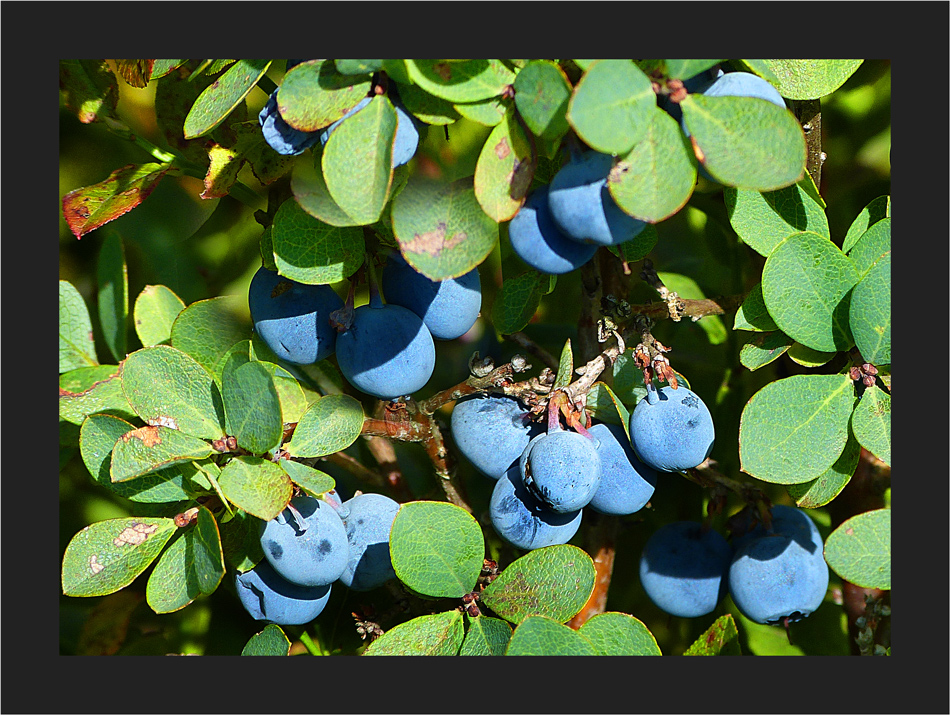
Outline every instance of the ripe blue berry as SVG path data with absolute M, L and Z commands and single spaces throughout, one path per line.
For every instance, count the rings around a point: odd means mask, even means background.
M 599 513 L 618 515 L 627 515 L 637 512 L 647 504 L 654 492 L 658 476 L 657 471 L 641 462 L 634 452 L 623 428 L 618 425 L 603 423 L 596 423 L 588 430 L 597 440 L 596 450 L 601 463 L 601 478 L 600 485 L 588 505 Z
M 537 428 L 528 420 L 529 414 L 517 399 L 503 395 L 479 395 L 457 401 L 452 411 L 450 424 L 452 436 L 460 453 L 470 461 L 479 472 L 495 480 L 501 478 L 510 466 L 516 462 L 524 451 Z
M 584 507 L 591 501 L 601 481 L 601 465 L 593 440 L 578 433 L 561 429 L 550 430 L 533 438 L 519 459 L 519 468 L 526 488 L 537 498 L 555 511 L 561 513 L 573 512 Z
M 581 243 L 564 235 L 550 215 L 548 198 L 549 186 L 545 185 L 529 194 L 524 205 L 510 221 L 508 231 L 513 250 L 524 262 L 541 272 L 554 275 L 567 273 L 580 267 L 590 260 L 598 248 L 597 244 Z
M 635 451 L 644 464 L 663 472 L 683 471 L 698 466 L 710 455 L 715 437 L 715 430 L 710 412 L 700 397 L 683 385 L 674 390 L 669 385 L 657 389 L 651 385 L 648 389 L 646 397 L 639 402 L 630 417 L 629 428 Z
M 492 493 L 489 509 L 490 518 L 494 528 L 501 538 L 517 548 L 528 550 L 567 543 L 576 533 L 582 520 L 583 510 L 564 513 L 556 512 L 539 500 L 525 488 L 518 465 L 514 463 L 497 482 Z
M 287 508 L 274 519 L 265 523 L 262 530 L 261 545 L 268 561 L 278 574 L 286 580 L 305 586 L 317 586 L 329 584 L 337 580 L 343 572 L 349 559 L 347 537 L 343 522 L 335 509 L 324 501 L 308 496 L 299 496 L 290 501 L 293 509 Z
M 254 619 L 282 625 L 300 625 L 308 623 L 318 616 L 324 609 L 329 599 L 331 588 L 330 584 L 313 587 L 302 586 L 285 580 L 276 573 L 268 561 L 262 560 L 252 569 L 236 576 L 235 585 L 237 594 L 243 606 Z
M 392 525 L 400 505 L 385 495 L 373 493 L 362 493 L 342 503 L 349 510 L 344 522 L 349 548 L 349 560 L 339 580 L 348 587 L 356 591 L 368 591 L 381 585 L 395 576 L 390 554 L 389 542 Z

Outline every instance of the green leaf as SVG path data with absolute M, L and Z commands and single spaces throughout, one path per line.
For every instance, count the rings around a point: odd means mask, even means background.
M 129 517 L 98 522 L 84 528 L 71 539 L 64 553 L 61 578 L 63 593 L 69 596 L 103 596 L 117 591 L 128 585 L 148 567 L 176 531 L 174 520 L 169 518 L 149 517 Z
M 330 475 L 301 463 L 288 459 L 282 459 L 277 463 L 289 476 L 294 483 L 313 496 L 319 496 L 335 488 L 335 481 Z
M 171 330 L 176 318 L 185 307 L 184 302 L 171 290 L 163 285 L 146 285 L 136 299 L 133 311 L 133 317 L 136 332 L 144 348 L 171 342 Z
M 579 612 L 593 591 L 595 573 L 592 559 L 586 552 L 572 545 L 557 545 L 533 550 L 512 563 L 487 587 L 482 591 L 481 600 L 496 614 L 515 624 L 520 623 L 530 615 L 542 615 L 564 623 Z
M 150 76 L 150 80 L 158 79 L 169 74 L 187 61 L 186 59 L 156 59 L 153 63 Z
M 361 404 L 355 399 L 347 395 L 325 395 L 311 405 L 298 423 L 290 443 L 286 445 L 288 452 L 295 457 L 320 457 L 335 453 L 347 448 L 356 441 L 362 430 L 364 416 Z
M 200 596 L 214 592 L 222 580 L 224 573 L 223 552 L 217 523 L 209 510 L 200 506 L 194 526 L 183 530 L 182 534 L 170 544 L 159 559 L 147 582 L 146 593 L 147 603 L 156 614 L 168 613 L 180 610 Z
M 281 422 L 285 424 L 298 422 L 308 407 L 308 401 L 303 389 L 291 373 L 282 367 L 271 362 L 260 361 L 258 362 L 271 377 L 278 396 L 281 418 Z
M 738 639 L 738 630 L 734 619 L 731 614 L 725 614 L 716 620 L 683 654 L 689 656 L 741 655 Z
M 406 66 L 410 77 L 415 84 L 431 94 L 456 103 L 469 103 L 476 102 L 500 95 L 514 81 L 515 75 L 498 59 L 476 59 L 453 61 L 427 59 L 429 60 L 406 60 Z
M 335 69 L 342 74 L 371 74 L 382 69 L 385 61 L 380 59 L 334 59 Z
M 523 204 L 534 175 L 535 163 L 531 146 L 513 111 L 509 111 L 487 138 L 477 160 L 474 177 L 474 190 L 476 198 L 486 214 L 498 222 L 508 221 L 517 213 Z
M 470 103 L 459 103 L 452 105 L 460 115 L 471 121 L 490 127 L 495 127 L 503 120 L 508 110 L 509 102 L 501 97 L 493 97 L 488 99 Z
M 359 226 L 359 222 L 347 214 L 336 202 L 330 194 L 322 168 L 323 149 L 316 145 L 313 149 L 313 162 L 305 160 L 295 162 L 291 180 L 291 186 L 294 196 L 301 207 L 312 216 L 322 222 L 336 227 Z M 273 251 L 273 241 L 271 237 L 271 254 Z
M 87 416 L 96 413 L 105 413 L 132 420 L 137 417 L 124 394 L 120 377 L 116 374 L 103 380 L 98 381 L 82 392 L 73 392 L 60 387 L 59 396 L 59 418 L 75 425 L 80 425 Z M 117 366 L 103 366 L 117 371 Z M 89 368 L 79 368 L 84 371 Z
M 768 312 L 762 294 L 761 282 L 750 290 L 737 311 L 733 326 L 733 330 L 747 330 L 761 332 L 776 331 L 778 327 Z
M 333 60 L 314 60 L 299 64 L 285 74 L 276 97 L 280 115 L 289 125 L 301 131 L 312 132 L 323 128 L 340 119 L 363 98 L 367 96 L 371 88 L 371 77 L 364 75 L 349 75 L 338 72 Z
M 542 287 L 546 282 L 546 277 L 534 270 L 530 270 L 518 276 L 511 278 L 506 277 L 492 307 L 491 319 L 496 330 L 503 336 L 520 331 L 528 324 L 540 304 L 542 293 Z
M 739 452 L 742 470 L 760 480 L 780 484 L 796 484 L 813 480 L 831 468 L 842 454 L 848 440 L 850 416 L 855 402 L 853 383 L 848 375 L 795 375 L 768 384 L 754 394 L 742 411 L 739 430 Z
M 848 440 L 841 455 L 831 468 L 815 479 L 804 483 L 786 485 L 787 491 L 798 507 L 803 508 L 817 508 L 827 505 L 839 494 L 848 483 L 855 470 L 859 460 L 861 446 L 854 436 L 853 429 L 849 432 Z
M 690 94 L 680 103 L 686 125 L 702 157 L 702 162 L 712 176 L 725 185 L 760 191 L 770 191 L 794 184 L 802 178 L 805 170 L 806 148 L 803 130 L 791 112 L 766 100 L 750 97 L 709 97 L 699 94 Z
M 283 630 L 277 624 L 268 624 L 263 630 L 250 638 L 240 654 L 243 656 L 289 656 L 291 644 Z
M 293 495 L 292 483 L 284 470 L 273 462 L 256 457 L 239 456 L 228 462 L 222 470 L 218 480 L 219 484 L 227 499 L 240 508 L 265 521 L 271 521 L 286 507 Z
M 701 300 L 707 298 L 697 282 L 690 277 L 682 274 L 659 272 L 658 276 L 671 292 L 675 292 L 682 298 L 689 300 Z M 719 315 L 710 315 L 699 319 L 696 323 L 706 334 L 707 338 L 712 345 L 720 345 L 728 339 L 728 332 Z
M 121 436 L 115 444 L 113 451 L 110 468 L 111 480 L 116 483 L 127 481 L 178 463 L 201 459 L 210 455 L 213 450 L 207 442 L 169 427 L 147 425 L 128 432 Z
M 578 632 L 548 617 L 536 615 L 527 617 L 515 628 L 504 655 L 511 656 L 588 656 L 599 655 L 592 644 Z
M 866 231 L 879 221 L 890 216 L 890 196 L 884 195 L 873 199 L 861 212 L 849 228 L 842 244 L 842 251 L 848 253 Z
M 111 233 L 104 239 L 100 252 L 97 267 L 98 299 L 98 311 L 104 339 L 116 361 L 120 361 L 126 357 L 127 351 L 128 287 L 128 279 L 123 246 L 121 237 L 116 233 Z
M 101 116 L 114 117 L 119 96 L 117 79 L 105 60 L 95 59 L 63 60 L 59 64 L 59 81 L 65 106 L 76 115 L 81 123 L 88 124 L 99 120 Z
M 84 300 L 76 288 L 69 281 L 59 280 L 59 372 L 62 373 L 79 368 L 98 365 L 96 356 L 90 316 Z
M 851 420 L 851 427 L 857 440 L 862 446 L 887 465 L 891 465 L 891 396 L 873 384 L 865 390 L 854 410 Z
M 864 276 L 871 267 L 883 256 L 891 250 L 891 243 L 890 218 L 884 218 L 876 223 L 865 232 L 854 245 L 848 254 L 855 266 L 860 276 Z
M 392 180 L 392 152 L 397 122 L 396 111 L 386 96 L 376 96 L 367 105 L 340 124 L 330 136 L 323 150 L 321 161 L 323 175 L 331 197 L 343 211 L 360 225 L 371 224 L 378 220 L 388 199 Z
M 469 625 L 459 653 L 460 656 L 480 656 L 503 655 L 511 636 L 512 628 L 506 621 L 482 615 L 477 617 L 467 619 Z
M 401 84 L 398 89 L 400 100 L 408 111 L 426 124 L 435 125 L 450 125 L 459 119 L 460 115 L 451 102 L 438 96 L 433 95 L 417 86 L 408 84 Z
M 530 60 L 518 73 L 514 81 L 516 108 L 531 132 L 537 136 L 550 141 L 557 141 L 569 131 L 570 126 L 567 120 L 567 111 L 572 92 L 572 88 L 563 70 L 556 64 L 548 60 Z
M 592 63 L 574 89 L 569 104 L 567 119 L 578 135 L 587 145 L 599 152 L 615 155 L 625 154 L 646 135 L 652 112 L 656 109 L 656 97 L 649 78 L 630 60 L 616 59 L 601 59 Z
M 739 358 L 742 365 L 751 371 L 764 367 L 777 359 L 783 354 L 794 344 L 794 340 L 778 330 L 756 334 L 749 342 L 742 346 Z
M 599 655 L 610 656 L 658 656 L 662 654 L 654 636 L 640 620 L 628 614 L 617 612 L 604 612 L 594 616 L 588 620 L 578 629 L 578 633 L 591 643 Z
M 638 261 L 647 256 L 653 249 L 656 245 L 658 240 L 658 234 L 656 228 L 651 224 L 647 224 L 633 239 L 615 247 L 608 246 L 608 249 L 619 249 L 620 256 L 629 263 Z
M 667 59 L 662 61 L 664 62 L 667 76 L 672 79 L 679 79 L 684 80 L 695 76 L 713 67 L 723 60 L 719 59 Z
M 765 263 L 762 273 L 762 290 L 764 301 L 769 313 L 782 331 L 803 345 L 822 352 L 846 350 L 854 344 L 848 319 L 851 290 L 858 283 L 859 277 L 851 261 L 827 238 L 811 232 L 803 232 L 789 235 L 773 249 Z
M 854 337 L 854 342 L 864 359 L 875 365 L 891 365 L 891 255 L 889 251 L 874 263 L 854 289 L 851 298 L 849 310 L 850 330 Z
M 254 454 L 260 454 L 280 445 L 283 433 L 283 427 L 280 402 L 271 373 L 259 362 L 249 362 L 240 366 L 223 378 L 222 396 L 227 422 L 227 433 L 235 437 L 239 446 Z
M 121 385 L 127 400 L 140 418 L 149 424 L 165 424 L 171 419 L 175 427 L 192 436 L 212 440 L 224 437 L 222 408 L 217 390 L 210 373 L 189 355 L 173 347 L 160 345 L 135 351 L 126 359 L 121 372 Z
M 738 60 L 737 64 L 746 70 L 759 76 L 768 81 L 772 84 L 777 85 L 779 81 L 778 78 L 768 66 L 764 60 L 758 59 L 745 59 L 743 60 Z
M 338 282 L 350 276 L 362 265 L 365 255 L 365 247 L 362 229 L 357 226 L 338 227 L 320 221 L 304 210 L 296 200 L 288 199 L 282 203 L 275 215 L 272 230 L 273 251 L 278 272 L 282 275 L 302 283 L 313 284 L 328 284 Z
M 171 329 L 171 343 L 173 347 L 189 355 L 213 375 L 222 356 L 237 342 L 246 339 L 248 330 L 237 318 L 237 313 L 246 302 L 246 298 L 242 296 L 220 296 L 211 299 L 196 301 L 180 312 Z
M 485 546 L 481 529 L 472 515 L 457 506 L 445 502 L 417 501 L 403 504 L 399 509 L 393 522 L 390 537 L 390 548 L 393 567 L 398 578 L 414 592 L 435 598 L 443 597 L 460 598 L 474 589 L 485 558 Z
M 800 100 L 817 99 L 830 94 L 841 87 L 862 63 L 863 59 L 766 59 L 760 61 L 773 73 L 777 80 L 774 84 L 784 98 Z
M 449 184 L 413 177 L 393 201 L 392 212 L 393 229 L 403 256 L 411 266 L 433 281 L 461 276 L 479 265 L 498 243 L 498 224 L 484 212 L 476 196 L 473 177 L 464 178 Z
M 884 508 L 861 513 L 843 522 L 826 539 L 824 549 L 825 558 L 830 568 L 843 579 L 863 588 L 891 589 L 891 509 Z
M 762 192 L 728 187 L 724 188 L 724 197 L 731 225 L 742 241 L 763 256 L 768 257 L 772 250 L 785 238 L 791 234 L 803 231 L 815 233 L 826 238 L 831 238 L 826 212 L 802 187 L 811 178 L 807 176 L 796 184 L 773 191 Z
M 612 390 L 605 383 L 597 381 L 593 386 L 588 395 L 586 407 L 590 412 L 591 416 L 599 420 L 622 426 L 629 441 L 629 410 Z
M 570 384 L 574 369 L 573 364 L 573 356 L 570 339 L 567 339 L 562 349 L 559 361 L 559 364 L 555 381 L 553 388 L 565 387 Z
M 838 354 L 837 352 L 823 352 L 814 350 L 795 341 L 789 348 L 787 352 L 789 358 L 798 364 L 810 368 L 818 367 L 826 364 Z
M 618 162 L 611 171 L 608 182 L 610 195 L 624 212 L 641 220 L 655 223 L 675 214 L 687 203 L 696 182 L 696 169 L 691 149 L 678 124 L 668 113 L 655 107 L 644 118 L 645 134 Z
M 192 139 L 207 134 L 224 121 L 233 110 L 242 102 L 264 75 L 271 64 L 270 60 L 242 60 L 238 61 L 200 94 L 185 119 L 183 130 L 185 139 Z
M 458 655 L 463 639 L 463 624 L 461 611 L 453 610 L 447 612 L 418 617 L 393 627 L 371 643 L 363 654 L 369 656 L 381 655 L 452 656 Z
M 262 525 L 260 519 L 241 511 L 237 511 L 233 518 L 221 524 L 220 528 L 223 548 L 227 563 L 235 572 L 243 572 L 254 568 L 264 557 L 260 539 Z

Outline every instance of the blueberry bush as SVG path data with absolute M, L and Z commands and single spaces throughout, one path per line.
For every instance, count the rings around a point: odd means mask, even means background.
M 374 655 L 890 655 L 891 300 L 889 63 L 881 60 L 327 60 L 83 60 L 60 61 L 61 224 L 59 302 L 61 654 Z

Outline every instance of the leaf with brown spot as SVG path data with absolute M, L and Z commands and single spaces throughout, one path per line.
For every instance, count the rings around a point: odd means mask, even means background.
M 159 433 L 158 426 L 145 426 L 131 431 L 121 437 L 124 442 L 129 442 L 132 438 L 139 439 L 147 447 L 151 448 L 161 443 L 161 439 Z
M 110 466 L 111 481 L 115 483 L 129 480 L 152 473 L 174 464 L 205 458 L 213 452 L 212 448 L 207 442 L 174 429 L 162 426 L 145 426 L 124 434 L 117 442 L 113 450 Z
M 65 219 L 72 233 L 78 238 L 123 215 L 142 203 L 155 188 L 171 167 L 167 164 L 149 163 L 142 165 L 130 164 L 111 173 L 107 179 L 99 183 L 71 191 L 63 198 L 62 205 Z
M 151 76 L 152 69 L 155 62 L 155 59 L 117 59 L 112 60 L 116 65 L 118 72 L 129 85 L 136 88 L 145 88 Z
M 487 215 L 499 222 L 510 220 L 520 210 L 532 181 L 537 163 L 537 155 L 528 136 L 511 108 L 504 118 L 492 131 L 481 150 L 476 166 L 474 178 L 475 194 L 480 205 Z

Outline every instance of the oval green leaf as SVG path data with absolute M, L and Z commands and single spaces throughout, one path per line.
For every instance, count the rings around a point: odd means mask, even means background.
M 277 624 L 269 624 L 260 632 L 251 637 L 241 652 L 241 656 L 289 656 L 291 644 L 283 630 Z
M 400 84 L 398 89 L 400 99 L 406 109 L 424 123 L 439 126 L 451 124 L 460 118 L 459 112 L 454 108 L 453 103 L 441 97 L 433 95 L 421 88 L 410 84 Z
M 103 380 L 98 381 L 82 392 L 73 392 L 60 387 L 59 396 L 59 415 L 60 419 L 79 426 L 87 416 L 96 413 L 105 413 L 128 419 L 133 419 L 138 417 L 127 400 L 122 387 L 122 381 L 117 373 Z M 109 366 L 112 370 L 116 370 L 118 366 Z
M 872 266 L 885 254 L 891 250 L 891 218 L 884 218 L 877 222 L 861 235 L 848 254 L 862 278 Z
M 862 446 L 887 465 L 891 465 L 891 396 L 875 385 L 865 389 L 852 415 L 851 426 L 857 440 Z
M 126 360 L 122 368 L 121 381 L 123 391 L 129 403 L 142 420 L 151 424 L 164 424 L 171 418 L 175 426 L 186 434 L 205 439 L 218 439 L 225 436 L 223 428 L 223 409 L 210 372 L 187 354 L 170 346 L 159 345 L 135 351 Z
M 496 126 L 503 120 L 508 109 L 508 102 L 500 97 L 493 97 L 479 102 L 467 103 L 458 103 L 453 105 L 454 109 L 462 116 L 471 121 L 490 127 Z
M 453 610 L 447 612 L 418 617 L 394 627 L 372 642 L 363 654 L 369 656 L 386 655 L 431 656 L 457 656 L 463 641 L 463 624 L 461 611 Z
M 771 191 L 799 182 L 805 171 L 806 148 L 803 130 L 791 112 L 766 100 L 750 97 L 708 97 L 698 94 L 690 94 L 680 103 L 686 125 L 702 157 L 702 162 L 712 176 L 727 186 L 760 191 Z
M 585 143 L 597 151 L 614 155 L 625 154 L 646 135 L 651 115 L 656 109 L 656 96 L 653 91 L 651 81 L 631 60 L 619 59 L 600 59 L 590 66 L 574 89 L 568 106 L 567 118 L 570 124 Z
M 170 427 L 147 425 L 128 432 L 120 437 L 113 450 L 110 467 L 111 480 L 116 483 L 127 481 L 178 463 L 200 459 L 209 456 L 213 450 L 207 442 Z
M 523 204 L 534 175 L 535 163 L 531 146 L 525 133 L 513 112 L 509 112 L 493 130 L 485 142 L 477 160 L 474 177 L 474 190 L 476 198 L 486 214 L 498 222 L 508 221 L 516 214 Z
M 330 475 L 301 463 L 288 459 L 282 459 L 277 463 L 289 476 L 294 483 L 313 496 L 317 497 L 335 488 L 335 481 Z
M 783 97 L 799 100 L 818 99 L 831 93 L 840 88 L 862 63 L 864 59 L 766 59 L 760 61 L 771 71 L 776 78 L 775 86 Z
M 283 427 L 280 402 L 271 373 L 259 362 L 247 362 L 223 378 L 222 395 L 227 423 L 227 433 L 235 437 L 239 446 L 254 454 L 261 454 L 280 444 L 283 433 Z
M 830 534 L 825 543 L 824 554 L 829 567 L 842 578 L 860 587 L 891 590 L 891 509 L 884 508 L 858 514 L 842 523 Z
M 79 368 L 98 365 L 95 348 L 90 316 L 86 304 L 78 290 L 69 281 L 59 280 L 59 372 L 62 373 Z
M 248 329 L 237 317 L 238 313 L 242 306 L 246 307 L 246 298 L 235 296 L 220 296 L 213 298 L 194 302 L 179 313 L 171 329 L 171 343 L 173 347 L 191 356 L 210 373 L 214 374 L 220 358 L 235 344 L 247 338 Z
M 739 358 L 742 365 L 751 371 L 758 369 L 773 362 L 783 354 L 794 344 L 794 340 L 780 331 L 776 330 L 757 334 L 747 343 L 742 346 Z
M 294 196 L 301 207 L 312 216 L 322 222 L 336 227 L 359 226 L 359 222 L 347 214 L 336 202 L 330 194 L 322 168 L 322 148 L 315 146 L 313 150 L 313 162 L 306 160 L 295 162 L 291 179 L 291 186 Z M 273 241 L 271 236 L 271 253 L 273 253 Z
M 542 295 L 542 289 L 546 282 L 546 277 L 533 269 L 515 277 L 505 279 L 492 307 L 492 322 L 496 330 L 503 336 L 520 331 L 528 324 L 539 306 Z
M 410 77 L 415 84 L 431 94 L 454 103 L 469 103 L 476 102 L 500 95 L 514 80 L 515 76 L 501 61 L 494 59 L 474 59 L 454 61 L 432 59 L 428 60 L 406 60 L 406 66 Z
M 890 196 L 884 195 L 873 199 L 861 212 L 851 225 L 842 244 L 842 252 L 849 253 L 851 249 L 868 229 L 880 220 L 890 217 Z
M 459 654 L 461 656 L 482 656 L 503 655 L 511 636 L 512 628 L 506 621 L 482 615 L 468 619 L 468 627 Z
M 402 504 L 394 519 L 390 536 L 390 549 L 393 567 L 398 578 L 414 592 L 435 598 L 443 597 L 460 598 L 474 589 L 485 558 L 485 545 L 481 529 L 472 515 L 459 507 L 446 502 L 417 501 Z
M 257 457 L 239 456 L 229 461 L 221 471 L 218 482 L 227 500 L 251 514 L 265 521 L 272 520 L 286 507 L 293 495 L 293 486 L 286 472 L 273 462 Z
M 888 252 L 874 263 L 854 289 L 851 299 L 849 316 L 850 320 L 850 329 L 854 337 L 854 341 L 864 359 L 877 366 L 887 366 L 891 363 L 891 254 Z
M 371 88 L 371 77 L 363 75 L 350 75 L 339 73 L 333 60 L 313 60 L 297 65 L 285 74 L 277 94 L 277 105 L 282 118 L 291 126 L 301 131 L 311 132 L 319 130 L 340 119 L 363 98 L 368 94 Z
M 518 73 L 514 81 L 515 97 L 515 104 L 519 113 L 532 133 L 549 141 L 558 141 L 570 128 L 567 118 L 567 111 L 572 92 L 572 88 L 563 70 L 551 60 L 530 60 Z
M 558 621 L 544 616 L 536 615 L 527 617 L 515 629 L 508 644 L 505 655 L 510 656 L 592 656 L 599 655 L 593 644 L 576 631 Z
M 785 486 L 787 491 L 798 507 L 803 508 L 818 508 L 824 506 L 832 501 L 848 483 L 856 468 L 859 460 L 861 446 L 855 438 L 852 430 L 842 454 L 829 470 L 813 480 L 799 484 L 790 484 Z
M 617 612 L 604 612 L 594 616 L 588 620 L 578 629 L 578 633 L 592 643 L 598 655 L 611 656 L 660 656 L 662 653 L 653 634 L 640 620 L 628 614 Z
M 481 600 L 498 615 L 517 625 L 530 615 L 542 615 L 564 623 L 579 612 L 593 591 L 595 572 L 592 558 L 580 548 L 570 545 L 557 545 L 533 550 L 508 566 L 481 594 Z
M 146 285 L 136 299 L 133 310 L 133 317 L 135 330 L 144 348 L 171 342 L 171 330 L 175 320 L 185 307 L 184 302 L 171 290 L 163 285 Z
M 108 233 L 102 244 L 97 265 L 98 302 L 98 311 L 104 339 L 116 361 L 120 361 L 127 356 L 128 284 L 128 275 L 122 240 L 118 233 Z
M 484 212 L 475 193 L 473 177 L 467 177 L 448 184 L 413 177 L 393 201 L 392 212 L 393 229 L 403 256 L 410 265 L 433 281 L 461 276 L 479 265 L 489 254 L 498 242 L 498 224 Z
M 224 573 L 223 551 L 216 521 L 207 508 L 200 506 L 196 522 L 193 527 L 186 527 L 182 534 L 163 552 L 149 577 L 146 588 L 146 601 L 155 613 L 168 613 L 180 610 L 200 596 L 214 592 L 222 580 Z
M 848 375 L 795 375 L 768 384 L 752 396 L 742 411 L 739 430 L 739 452 L 742 471 L 766 482 L 781 484 L 798 484 L 815 479 L 832 467 L 842 454 L 848 440 L 850 416 L 855 402 L 853 383 Z
M 733 329 L 761 332 L 776 331 L 778 327 L 767 311 L 762 294 L 761 282 L 749 290 L 749 291 L 737 311 L 734 321 Z
M 361 266 L 365 257 L 365 247 L 362 229 L 357 226 L 338 227 L 320 221 L 304 210 L 296 200 L 289 199 L 282 203 L 276 213 L 272 227 L 273 252 L 278 271 L 282 275 L 302 283 L 313 284 L 331 284 L 349 277 Z
M 61 580 L 64 595 L 72 596 L 102 596 L 118 591 L 131 583 L 152 563 L 177 529 L 173 519 L 156 517 L 128 517 L 97 522 L 81 530 L 70 540 L 63 557 Z
M 191 139 L 207 134 L 224 121 L 228 116 L 245 98 L 257 84 L 271 64 L 271 60 L 239 60 L 199 95 L 184 121 L 184 139 Z
M 769 313 L 782 331 L 803 345 L 822 352 L 833 352 L 850 348 L 854 343 L 848 319 L 852 288 L 858 283 L 859 277 L 853 263 L 827 238 L 811 232 L 793 233 L 779 243 L 771 252 L 762 270 L 762 290 L 764 301 Z
M 796 342 L 789 347 L 787 353 L 789 358 L 796 363 L 805 367 L 812 368 L 818 367 L 826 364 L 838 354 L 837 352 L 827 352 L 817 351 Z
M 364 416 L 361 404 L 355 399 L 347 395 L 325 395 L 311 405 L 298 423 L 287 449 L 294 457 L 322 457 L 345 449 L 355 442 L 362 430 Z

